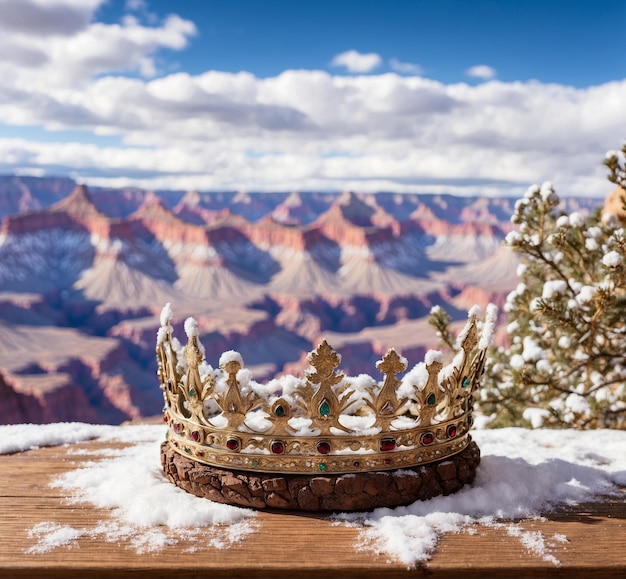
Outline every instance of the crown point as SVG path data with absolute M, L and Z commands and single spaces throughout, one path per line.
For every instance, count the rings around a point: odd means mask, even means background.
M 231 374 L 235 374 L 241 369 L 242 365 L 238 360 L 231 360 L 226 363 L 219 366 L 224 369 L 229 375 Z
M 382 359 L 377 362 L 376 365 L 377 369 L 383 373 L 388 374 L 396 374 L 405 371 L 408 365 L 408 361 L 404 357 L 399 355 L 394 348 L 390 348 Z

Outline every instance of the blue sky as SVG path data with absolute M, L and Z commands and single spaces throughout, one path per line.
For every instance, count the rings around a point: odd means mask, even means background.
M 0 0 L 0 173 L 65 174 L 95 185 L 212 190 L 392 190 L 400 192 L 519 195 L 532 183 L 551 179 L 560 194 L 604 195 L 610 188 L 601 162 L 607 150 L 620 148 L 626 137 L 626 59 L 623 48 L 626 8 L 624 0 L 437 0 L 195 1 L 133 0 Z
M 498 78 L 506 82 L 536 80 L 586 87 L 626 76 L 626 58 L 623 54 L 623 35 L 626 28 L 626 3 L 622 0 L 422 0 L 318 0 L 314 1 L 270 0 L 191 1 L 179 2 L 160 0 L 146 3 L 147 10 L 161 17 L 173 12 L 197 24 L 198 32 L 190 41 L 188 49 L 163 59 L 164 69 L 177 67 L 192 74 L 199 74 L 208 69 L 250 72 L 260 77 L 275 76 L 288 69 L 323 69 L 339 74 L 344 72 L 330 65 L 334 56 L 350 49 L 363 53 L 378 53 L 384 61 L 373 73 L 393 71 L 388 61 L 392 58 L 419 66 L 425 76 L 445 83 L 469 81 L 465 71 L 478 63 L 486 63 L 498 72 Z M 125 1 L 105 3 L 96 15 L 113 24 L 123 16 Z

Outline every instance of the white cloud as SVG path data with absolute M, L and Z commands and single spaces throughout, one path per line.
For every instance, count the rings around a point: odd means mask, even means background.
M 489 80 L 495 78 L 497 73 L 495 69 L 487 65 L 476 65 L 466 69 L 465 74 L 471 77 L 480 79 L 485 80 Z
M 147 11 L 147 4 L 145 0 L 126 0 L 125 7 L 127 11 Z
M 259 79 L 248 73 L 209 72 L 195 77 L 182 72 L 150 81 L 108 76 L 92 82 L 88 88 L 69 94 L 59 91 L 32 101 L 17 99 L 9 106 L 0 106 L 2 118 L 27 123 L 30 114 L 57 128 L 80 128 L 123 137 L 129 148 L 68 143 L 46 144 L 6 139 L 0 141 L 0 169 L 41 166 L 57 174 L 60 166 L 95 184 L 94 173 L 121 176 L 98 180 L 103 183 L 133 182 L 147 187 L 273 189 L 336 189 L 417 191 L 496 194 L 519 193 L 529 183 L 552 179 L 564 194 L 600 194 L 608 190 L 599 153 L 623 138 L 618 128 L 626 124 L 626 116 L 620 103 L 626 98 L 626 81 L 585 90 L 534 83 L 492 83 L 478 86 L 448 85 L 417 77 L 406 78 L 391 74 L 363 77 L 334 76 L 320 71 L 287 71 L 276 77 Z
M 276 190 L 313 189 L 385 190 L 474 194 L 520 194 L 532 183 L 553 180 L 560 194 L 599 195 L 611 190 L 602 165 L 602 152 L 622 146 L 626 121 L 626 79 L 585 89 L 533 82 L 466 84 L 446 84 L 425 78 L 394 73 L 348 76 L 308 70 L 288 70 L 274 77 L 259 78 L 248 72 L 235 73 L 208 71 L 195 76 L 184 72 L 159 76 L 154 54 L 160 49 L 181 50 L 195 31 L 193 24 L 174 15 L 151 26 L 130 15 L 114 26 L 83 19 L 99 2 L 25 0 L 31 6 L 61 6 L 77 12 L 80 24 L 42 38 L 26 27 L 19 32 L 0 33 L 0 121 L 7 125 L 44 127 L 50 131 L 82 131 L 86 142 L 67 142 L 62 132 L 54 143 L 54 132 L 41 141 L 0 137 L 0 172 L 44 170 L 56 174 L 70 174 L 92 184 L 134 184 L 151 188 Z M 381 64 L 380 56 L 348 52 L 341 59 L 348 69 L 368 71 Z M 118 136 L 119 145 L 101 146 L 90 135 Z M 141 71 L 154 79 L 124 77 L 118 72 Z M 395 63 L 409 73 L 408 63 Z M 0 6 L 8 6 L 12 0 L 0 0 Z
M 73 144 L 40 144 L 5 139 L 1 142 L 0 155 L 7 168 L 22 166 L 66 167 L 85 176 L 98 172 L 131 176 L 147 186 L 271 189 L 333 188 L 414 190 L 477 193 L 517 193 L 529 183 L 551 179 L 564 187 L 564 193 L 591 194 L 606 190 L 599 152 L 622 140 L 619 129 L 626 121 L 622 103 L 626 97 L 626 81 L 585 90 L 534 83 L 492 83 L 478 86 L 448 85 L 417 77 L 404 78 L 394 74 L 362 77 L 333 76 L 320 71 L 287 71 L 276 77 L 259 79 L 248 73 L 209 72 L 195 77 L 181 72 L 151 81 L 107 76 L 92 82 L 85 90 L 55 91 L 45 95 L 13 95 L 10 105 L 0 105 L 1 117 L 17 124 L 34 119 L 53 128 L 89 129 L 99 134 L 119 134 L 131 148 Z M 152 183 L 145 175 L 157 174 Z
M 95 10 L 105 0 L 0 0 L 0 28 L 11 34 L 19 34 L 46 37 L 71 34 L 86 28 Z
M 331 62 L 331 66 L 336 67 L 345 67 L 349 73 L 368 73 L 379 67 L 382 63 L 382 58 L 377 53 L 360 53 L 355 50 L 350 50 L 334 56 Z
M 424 72 L 421 66 L 413 63 L 399 61 L 399 60 L 395 58 L 390 58 L 389 63 L 390 67 L 396 72 L 403 74 L 420 75 Z
M 156 25 L 142 25 L 135 16 L 127 15 L 120 24 L 107 24 L 91 21 L 97 8 L 105 0 L 0 0 L 0 79 L 0 91 L 7 86 L 34 92 L 54 87 L 62 88 L 87 82 L 96 75 L 117 72 L 138 72 L 144 76 L 154 76 L 157 72 L 154 56 L 159 49 L 181 50 L 186 47 L 190 37 L 196 34 L 195 24 L 172 14 Z

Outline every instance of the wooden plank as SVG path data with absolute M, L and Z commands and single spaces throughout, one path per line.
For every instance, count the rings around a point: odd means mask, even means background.
M 475 526 L 460 533 L 443 536 L 431 561 L 412 571 L 383 555 L 357 549 L 359 529 L 336 524 L 323 515 L 261 511 L 256 519 L 258 531 L 222 550 L 205 544 L 194 544 L 195 551 L 186 553 L 184 543 L 166 546 L 156 552 L 138 555 L 126 539 L 114 544 L 84 536 L 73 546 L 58 548 L 44 554 L 30 554 L 26 551 L 37 542 L 28 533 L 37 523 L 49 522 L 92 530 L 97 523 L 112 518 L 109 512 L 86 505 L 70 505 L 59 489 L 50 488 L 49 483 L 55 476 L 79 467 L 82 461 L 96 459 L 94 452 L 120 446 L 94 441 L 68 447 L 47 448 L 0 457 L 0 573 L 0 577 L 205 577 L 293 577 L 296 571 L 298 579 L 310 577 L 406 577 L 427 574 L 436 577 L 626 577 L 626 504 L 623 498 L 608 498 L 602 502 L 583 505 L 536 520 L 527 520 L 517 523 L 503 522 L 500 527 Z M 550 552 L 561 562 L 558 566 L 529 551 L 520 540 L 510 535 L 509 529 L 531 532 L 539 530 L 550 545 Z M 87 457 L 75 453 L 82 449 L 90 451 Z M 208 541 L 213 533 L 209 528 L 206 532 Z

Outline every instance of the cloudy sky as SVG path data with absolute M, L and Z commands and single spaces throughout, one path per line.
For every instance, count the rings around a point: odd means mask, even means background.
M 0 0 L 0 174 L 68 175 L 91 185 L 134 185 L 157 189 L 240 190 L 252 191 L 338 190 L 505 195 L 521 195 L 528 185 L 551 179 L 560 195 L 601 196 L 611 190 L 602 161 L 608 150 L 619 149 L 626 140 L 626 59 L 623 42 L 626 25 L 625 0 L 195 0 Z

